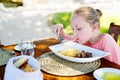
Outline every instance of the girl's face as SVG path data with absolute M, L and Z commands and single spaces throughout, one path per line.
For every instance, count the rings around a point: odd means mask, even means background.
M 73 16 L 71 19 L 71 23 L 73 30 L 74 35 L 77 40 L 77 42 L 82 43 L 83 44 L 89 40 L 90 40 L 91 36 L 92 37 L 93 32 L 92 25 L 91 27 L 90 23 L 86 22 L 85 19 L 85 18 L 78 16 Z

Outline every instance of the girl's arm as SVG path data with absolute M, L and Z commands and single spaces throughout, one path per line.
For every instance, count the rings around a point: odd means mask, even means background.
M 70 41 L 68 40 L 74 41 L 76 39 L 72 36 L 74 35 L 67 35 L 64 33 L 63 26 L 62 24 L 58 24 L 53 26 L 53 31 L 57 36 L 60 41 L 65 40 Z
M 103 51 L 105 51 L 111 53 L 111 54 L 104 58 L 110 61 L 120 65 L 120 48 L 112 37 L 110 35 L 108 36 L 107 36 L 103 42 L 102 48 L 103 46 Z

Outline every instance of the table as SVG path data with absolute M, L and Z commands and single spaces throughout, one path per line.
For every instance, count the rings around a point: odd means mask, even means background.
M 36 46 L 35 49 L 35 53 L 34 57 L 36 58 L 36 57 L 40 56 L 40 55 L 50 51 L 50 48 L 49 50 L 48 46 L 56 44 L 60 43 L 59 42 L 57 39 L 53 38 L 48 38 L 50 39 L 46 39 L 37 41 L 34 42 Z M 57 76 L 50 74 L 47 73 L 43 71 L 42 72 L 44 76 L 44 80 L 95 80 L 95 78 L 93 76 L 93 72 L 90 72 L 90 73 L 78 76 L 73 76 L 67 77 Z M 106 60 L 102 58 L 101 60 L 101 64 L 99 68 L 106 67 L 110 67 L 120 69 L 120 65 L 115 64 Z M 4 66 L 0 66 L 0 76 L 1 80 L 3 80 L 5 67 L 7 65 L 2 65 Z M 12 45 L 8 46 L 1 46 L 1 48 L 5 48 L 10 50 L 14 50 L 14 46 L 16 45 Z M 20 52 L 16 51 L 15 51 L 17 55 L 20 55 Z

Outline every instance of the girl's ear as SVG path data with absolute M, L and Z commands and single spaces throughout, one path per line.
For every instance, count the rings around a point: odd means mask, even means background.
M 99 23 L 97 22 L 92 25 L 92 30 L 95 31 L 99 29 Z

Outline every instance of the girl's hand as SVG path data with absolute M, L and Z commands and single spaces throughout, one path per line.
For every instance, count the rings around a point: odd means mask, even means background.
M 63 40 L 65 36 L 64 33 L 63 29 L 63 25 L 62 24 L 58 24 L 53 26 L 53 31 L 57 36 L 59 40 Z

